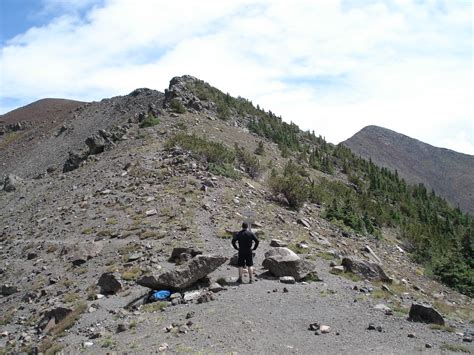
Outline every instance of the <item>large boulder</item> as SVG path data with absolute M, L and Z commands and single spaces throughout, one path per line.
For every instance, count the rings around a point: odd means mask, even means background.
M 388 277 L 380 265 L 374 263 L 363 261 L 354 257 L 344 257 L 341 264 L 345 267 L 346 271 L 348 271 L 361 276 L 368 279 L 373 280 L 379 280 L 385 282 L 391 282 L 391 278 Z
M 98 281 L 98 286 L 100 287 L 102 295 L 103 294 L 114 294 L 118 292 L 122 287 L 121 283 L 113 273 L 106 273 L 102 274 Z
M 189 287 L 199 280 L 203 278 L 226 262 L 227 258 L 223 256 L 213 255 L 197 255 L 186 263 L 164 273 L 157 275 L 149 275 L 141 278 L 136 282 L 140 285 L 153 289 L 166 289 L 175 291 L 179 291 Z
M 10 174 L 5 178 L 4 183 L 3 190 L 7 192 L 11 192 L 17 190 L 17 189 L 20 184 L 22 180 L 17 176 L 12 174 Z
M 443 325 L 445 324 L 444 320 L 440 313 L 430 306 L 422 304 L 412 304 L 409 313 L 409 321 L 428 323 Z
M 298 281 L 305 278 L 309 274 L 315 271 L 315 264 L 310 261 L 301 259 L 300 257 L 288 248 L 278 247 L 271 249 L 265 253 L 265 258 L 262 264 L 264 268 L 270 271 L 275 277 L 291 276 Z
M 0 294 L 3 296 L 9 296 L 13 294 L 18 292 L 18 288 L 15 286 L 10 285 L 6 284 L 5 284 L 1 286 L 0 290 Z

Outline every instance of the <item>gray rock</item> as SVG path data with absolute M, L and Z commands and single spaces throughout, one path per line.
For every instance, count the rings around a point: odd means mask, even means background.
M 299 281 L 311 273 L 315 271 L 315 264 L 308 260 L 304 260 L 287 248 L 282 248 L 278 248 L 270 249 L 265 255 L 265 259 L 262 264 L 264 268 L 270 271 L 275 277 L 292 276 L 297 281 Z
M 104 294 L 114 294 L 119 291 L 122 287 L 122 286 L 120 282 L 113 273 L 105 273 L 103 274 L 102 274 L 98 281 L 98 285 L 101 289 L 101 293 Z
M 210 285 L 209 290 L 214 293 L 217 293 L 223 291 L 228 289 L 224 287 L 219 284 L 220 283 L 215 282 Z
M 346 269 L 348 271 L 357 274 L 371 280 L 378 280 L 386 282 L 391 282 L 391 278 L 388 277 L 380 265 L 360 260 L 354 257 L 346 257 L 342 259 L 342 264 Z
M 82 243 L 67 245 L 62 248 L 60 252 L 60 256 L 66 256 L 70 261 L 73 265 L 77 266 L 81 265 L 85 263 L 89 260 L 99 255 L 103 248 L 103 244 L 99 242 L 89 242 L 87 243 Z
M 69 156 L 65 163 L 64 164 L 63 169 L 63 173 L 69 172 L 79 168 L 80 164 L 85 160 L 86 160 L 89 155 L 88 151 L 84 150 L 80 150 L 82 151 L 73 151 L 69 152 Z
M 389 307 L 384 304 L 376 304 L 378 305 L 374 306 L 374 309 L 384 311 L 382 312 L 387 312 L 391 311 L 390 307 Z
M 286 284 L 295 284 L 295 282 L 296 282 L 294 277 L 290 276 L 284 276 L 279 278 L 280 282 Z
M 192 285 L 209 274 L 223 264 L 228 259 L 224 257 L 216 255 L 198 255 L 186 263 L 177 267 L 172 270 L 163 273 L 159 275 L 149 275 L 141 278 L 136 282 L 140 285 L 153 289 L 168 289 L 177 291 L 182 290 Z
M 11 174 L 10 174 L 5 178 L 4 183 L 3 190 L 7 192 L 11 192 L 17 190 L 22 181 L 18 176 Z
M 1 295 L 4 296 L 8 296 L 13 295 L 13 294 L 18 292 L 19 291 L 17 287 L 16 286 L 12 286 L 7 284 L 3 284 L 1 288 Z
M 327 238 L 321 236 L 317 233 L 313 232 L 311 232 L 309 233 L 312 240 L 323 246 L 331 246 L 331 244 Z
M 197 302 L 198 304 L 205 303 L 212 301 L 215 299 L 214 293 L 209 291 L 205 291 L 207 292 L 203 292 L 197 299 Z
M 414 303 L 411 306 L 409 313 L 409 321 L 428 323 L 443 325 L 445 324 L 444 320 L 440 313 L 433 308 L 429 305 L 419 304 Z
M 273 247 L 287 247 L 288 245 L 289 244 L 278 239 L 272 239 L 270 243 L 270 246 Z
M 311 225 L 308 220 L 304 218 L 301 218 L 297 220 L 297 223 L 302 225 L 307 228 L 311 228 Z

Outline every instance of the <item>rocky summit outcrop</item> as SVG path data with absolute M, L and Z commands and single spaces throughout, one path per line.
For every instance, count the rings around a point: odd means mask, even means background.
M 262 266 L 270 271 L 274 276 L 279 277 L 290 276 L 298 281 L 304 279 L 309 274 L 315 271 L 315 265 L 311 261 L 302 259 L 290 249 L 282 247 L 276 247 L 265 253 L 265 258 L 262 264 Z
M 380 265 L 371 262 L 363 261 L 355 257 L 345 257 L 342 261 L 342 266 L 344 266 L 345 270 L 366 278 L 370 280 L 379 280 L 385 282 L 391 282 L 391 278 L 387 276 L 385 272 Z
M 226 262 L 227 258 L 223 256 L 215 255 L 198 255 L 186 263 L 175 268 L 158 275 L 150 275 L 142 277 L 136 282 L 142 286 L 157 290 L 161 289 L 176 290 L 183 290 L 191 286 L 199 280 L 203 278 Z

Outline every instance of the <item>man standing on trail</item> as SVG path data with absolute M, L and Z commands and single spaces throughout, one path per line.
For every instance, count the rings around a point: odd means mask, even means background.
M 242 278 L 244 265 L 248 267 L 249 283 L 253 283 L 253 258 L 252 251 L 257 249 L 259 242 L 254 233 L 248 230 L 249 226 L 245 221 L 242 225 L 242 230 L 237 234 L 236 234 L 232 240 L 232 244 L 234 249 L 238 250 L 238 270 L 239 276 L 237 282 L 242 284 Z M 255 244 L 252 250 L 252 247 L 253 241 Z

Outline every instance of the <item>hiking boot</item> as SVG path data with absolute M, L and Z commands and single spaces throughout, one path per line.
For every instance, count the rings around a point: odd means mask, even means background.
M 238 278 L 236 282 L 239 284 L 242 284 L 243 283 L 242 278 Z
M 250 285 L 251 284 L 253 283 L 253 279 L 251 277 L 249 280 Z

